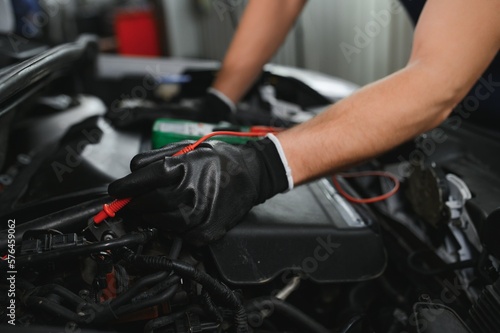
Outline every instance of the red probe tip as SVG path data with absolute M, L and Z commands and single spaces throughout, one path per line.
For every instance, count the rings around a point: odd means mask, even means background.
M 110 217 L 114 217 L 116 213 L 117 212 L 127 205 L 131 200 L 131 198 L 126 198 L 124 199 L 118 199 L 109 204 L 104 204 L 102 209 L 98 214 L 94 216 L 93 220 L 95 224 L 98 224 L 105 220 L 106 218 Z

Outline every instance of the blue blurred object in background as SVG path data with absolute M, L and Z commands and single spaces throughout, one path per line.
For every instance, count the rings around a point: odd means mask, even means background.
M 16 19 L 16 33 L 23 36 L 27 38 L 38 38 L 42 37 L 43 26 L 47 24 L 48 16 L 43 12 L 38 0 L 12 0 L 12 7 L 13 7 Z

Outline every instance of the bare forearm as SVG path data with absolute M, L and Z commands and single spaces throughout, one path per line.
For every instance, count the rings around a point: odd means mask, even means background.
M 311 121 L 280 134 L 279 138 L 292 171 L 294 182 L 298 184 L 331 172 L 337 171 L 382 153 L 415 136 L 440 124 L 470 89 L 500 49 L 500 24 L 496 16 L 500 9 L 500 1 L 478 0 L 473 2 L 466 0 L 428 0 L 416 29 L 411 59 L 406 68 L 386 78 L 366 87 L 332 107 Z
M 438 125 L 449 113 L 457 100 L 450 94 L 444 93 L 444 89 L 440 88 L 440 82 L 428 76 L 429 74 L 415 66 L 405 69 L 385 79 L 368 86 L 340 102 L 312 120 L 282 133 L 278 136 L 287 157 L 295 184 L 299 184 L 323 175 L 338 171 L 362 161 L 376 156 L 417 135 Z
M 222 92 L 234 102 L 238 101 L 245 93 L 259 74 L 262 67 L 274 54 L 282 43 L 307 0 L 252 0 L 248 4 L 237 31 L 227 53 L 220 71 L 213 87 Z

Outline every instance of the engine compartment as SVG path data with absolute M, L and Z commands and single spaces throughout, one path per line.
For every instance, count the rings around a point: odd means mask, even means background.
M 185 244 L 174 234 L 160 232 L 126 209 L 97 227 L 88 222 L 108 201 L 107 184 L 129 173 L 129 162 L 135 154 L 152 148 L 151 128 L 155 119 L 166 118 L 198 121 L 200 116 L 193 106 L 212 82 L 218 64 L 144 59 L 118 59 L 97 55 L 92 38 L 82 37 L 79 41 L 52 49 L 32 60 L 3 69 L 0 99 L 1 154 L 0 197 L 2 269 L 0 323 L 3 331 L 128 332 L 360 332 L 499 332 L 498 236 L 500 185 L 500 159 L 493 153 L 499 151 L 499 132 L 488 131 L 453 115 L 442 126 L 348 172 L 393 172 L 402 184 L 399 192 L 385 200 L 368 205 L 349 202 L 334 185 L 331 177 L 321 179 L 275 197 L 254 208 L 232 231 L 215 243 L 199 248 Z M 233 122 L 221 126 L 258 125 L 288 127 L 308 119 L 357 88 L 352 84 L 319 75 L 269 65 L 241 104 Z M 343 189 L 353 196 L 371 197 L 389 191 L 393 185 L 387 178 L 365 177 L 337 177 Z

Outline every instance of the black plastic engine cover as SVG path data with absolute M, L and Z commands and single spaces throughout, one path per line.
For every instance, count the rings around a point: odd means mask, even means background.
M 416 303 L 414 306 L 414 310 L 413 314 L 410 318 L 411 333 L 473 333 L 458 315 L 457 313 L 450 308 L 442 304 L 436 303 Z
M 386 265 L 386 255 L 381 238 L 373 229 L 366 224 L 348 202 L 337 193 L 329 181 L 323 179 L 316 182 L 300 186 L 287 193 L 278 195 L 251 210 L 242 223 L 228 232 L 224 238 L 209 246 L 221 275 L 227 282 L 235 284 L 257 284 L 264 283 L 280 275 L 284 281 L 288 281 L 293 274 L 300 274 L 316 282 L 325 283 L 359 281 L 374 278 L 382 273 Z

